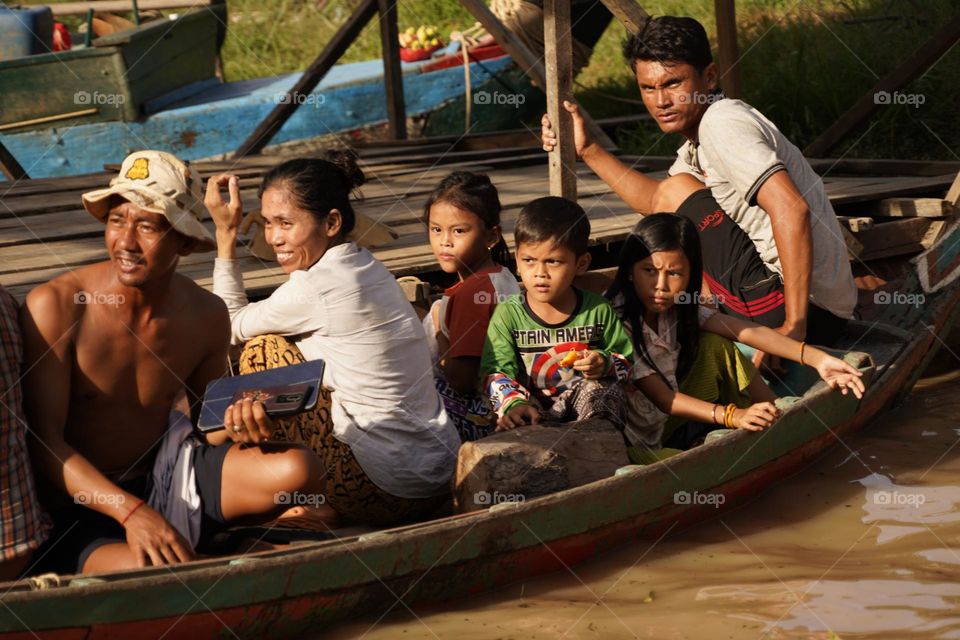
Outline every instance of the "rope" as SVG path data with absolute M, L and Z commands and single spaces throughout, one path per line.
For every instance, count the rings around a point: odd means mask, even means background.
M 32 590 L 45 590 L 62 586 L 61 585 L 61 577 L 55 573 L 48 573 L 35 576 L 29 577 L 29 580 Z

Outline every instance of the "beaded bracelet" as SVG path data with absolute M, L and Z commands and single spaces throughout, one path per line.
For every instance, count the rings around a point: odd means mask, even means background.
M 727 428 L 734 429 L 735 427 L 732 421 L 734 412 L 737 410 L 737 406 L 733 402 L 727 405 L 724 416 L 724 426 Z

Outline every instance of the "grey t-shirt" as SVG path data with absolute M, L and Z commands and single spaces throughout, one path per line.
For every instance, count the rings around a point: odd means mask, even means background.
M 820 179 L 794 145 L 772 123 L 756 110 L 740 100 L 722 99 L 707 107 L 698 130 L 699 145 L 688 141 L 678 150 L 678 158 L 669 170 L 670 175 L 689 173 L 703 180 L 723 209 L 751 238 L 765 264 L 772 270 L 782 275 L 782 269 L 768 214 L 756 204 L 756 196 L 766 179 L 778 171 L 786 170 L 809 207 L 813 249 L 813 258 L 810 297 L 812 302 L 842 318 L 852 317 L 857 295 L 840 226 Z

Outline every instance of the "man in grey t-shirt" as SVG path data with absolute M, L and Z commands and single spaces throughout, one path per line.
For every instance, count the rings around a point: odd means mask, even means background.
M 678 133 L 686 138 L 667 180 L 660 182 L 631 169 L 585 135 L 577 106 L 567 102 L 564 107 L 573 115 L 577 154 L 632 207 L 642 213 L 683 210 L 699 186 L 691 177 L 704 182 L 728 219 L 725 233 L 715 234 L 709 213 L 700 213 L 705 273 L 726 284 L 731 282 L 731 268 L 737 288 L 729 290 L 738 306 L 732 310 L 748 317 L 782 298 L 782 324 L 773 328 L 795 339 L 830 345 L 855 310 L 856 291 L 840 227 L 820 180 L 798 150 L 771 122 L 744 102 L 724 98 L 717 90 L 717 71 L 703 26 L 692 18 L 670 16 L 651 19 L 641 33 L 631 36 L 624 45 L 624 54 L 635 73 L 645 106 L 665 133 Z M 715 251 L 716 256 L 726 256 L 727 264 L 711 264 L 706 256 L 708 243 L 736 244 L 739 229 L 747 235 L 757 253 L 742 260 L 730 260 L 730 251 Z M 549 151 L 556 142 L 547 116 L 543 116 L 543 147 Z M 759 364 L 765 355 L 759 352 L 753 360 Z

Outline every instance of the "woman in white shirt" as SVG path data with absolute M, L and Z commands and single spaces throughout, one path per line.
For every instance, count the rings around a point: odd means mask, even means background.
M 214 292 L 224 300 L 230 312 L 233 344 L 244 344 L 259 336 L 289 336 L 292 346 L 282 345 L 267 360 L 323 359 L 326 364 L 323 385 L 332 391 L 328 418 L 320 411 L 299 415 L 296 431 L 314 434 L 310 443 L 325 465 L 325 502 L 344 521 L 384 525 L 416 518 L 434 510 L 449 493 L 449 481 L 455 467 L 459 438 L 434 387 L 426 337 L 418 318 L 389 271 L 366 250 L 348 238 L 358 222 L 348 195 L 365 180 L 352 154 L 329 151 L 325 159 L 297 159 L 284 162 L 265 175 L 260 190 L 266 240 L 275 250 L 279 265 L 291 277 L 263 301 L 248 303 L 235 250 L 242 209 L 237 176 L 226 174 L 215 176 L 208 181 L 206 203 L 215 222 L 218 253 L 214 271 Z M 224 422 L 252 445 L 271 437 L 276 427 L 259 404 L 247 400 L 228 409 Z M 220 192 L 227 186 L 230 200 L 225 202 Z

